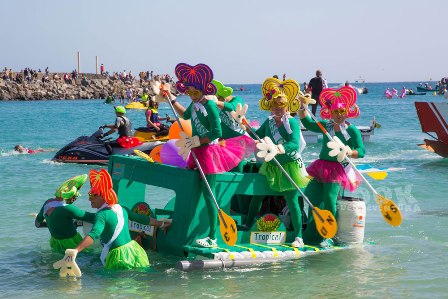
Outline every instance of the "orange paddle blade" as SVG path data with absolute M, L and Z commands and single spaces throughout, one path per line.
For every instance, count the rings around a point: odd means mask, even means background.
M 150 156 L 143 152 L 139 150 L 134 150 L 134 153 L 138 156 L 152 163 L 154 163 L 154 161 Z
M 316 228 L 318 232 L 322 237 L 327 238 L 332 238 L 336 235 L 338 227 L 337 228 L 337 223 L 335 218 L 331 212 L 327 210 L 320 210 L 319 208 L 315 207 L 314 206 L 314 210 L 312 212 L 315 220 Z
M 237 240 L 238 233 L 237 232 L 237 227 L 235 222 L 233 218 L 232 218 L 219 208 L 218 215 L 220 223 L 220 230 L 221 236 L 223 240 L 226 244 L 230 246 L 234 246 L 236 244 Z
M 387 222 L 392 226 L 399 226 L 402 222 L 402 217 L 400 209 L 398 207 L 393 201 L 386 198 L 378 194 L 377 193 L 376 198 L 376 199 L 379 205 L 381 213 L 386 221 Z

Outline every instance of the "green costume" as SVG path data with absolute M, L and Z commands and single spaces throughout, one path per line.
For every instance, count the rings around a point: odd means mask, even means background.
M 241 98 L 237 96 L 232 98 L 229 102 L 224 102 L 224 106 L 222 110 L 219 111 L 219 115 L 221 120 L 222 136 L 223 139 L 226 139 L 240 136 L 245 134 L 245 132 L 233 118 L 230 113 L 231 111 L 235 111 L 237 105 L 240 104 L 243 106 L 244 104 Z
M 128 226 L 128 219 L 141 223 L 145 223 L 149 224 L 150 218 L 146 216 L 131 212 L 128 208 L 120 206 L 117 204 L 111 207 L 106 205 L 96 213 L 92 229 L 88 235 L 94 240 L 100 238 L 101 242 L 105 245 L 101 257 L 106 269 L 130 269 L 144 267 L 150 266 L 146 252 L 138 243 L 131 239 Z
M 209 100 L 202 104 L 196 104 L 192 102 L 183 114 L 183 119 L 191 119 L 192 125 L 192 136 L 198 136 L 202 137 L 207 136 L 212 142 L 210 143 L 217 143 L 218 138 L 222 137 L 222 132 L 219 115 L 220 111 L 214 102 Z M 218 226 L 218 220 L 217 216 L 218 211 L 210 194 L 206 185 L 205 181 L 202 181 L 201 188 L 205 200 L 210 222 L 210 228 L 208 236 L 211 239 L 216 239 L 216 234 Z M 216 174 L 206 174 L 206 178 L 212 191 L 214 191 L 216 183 Z M 209 159 L 200 155 L 196 155 L 205 173 L 209 173 L 204 168 L 209 162 L 201 159 Z M 192 117 L 193 111 L 195 108 L 195 117 Z M 202 148 L 207 145 L 201 145 Z
M 352 191 L 361 183 L 360 178 L 355 176 L 351 178 L 346 174 L 347 169 L 344 169 L 343 165 L 337 161 L 337 156 L 333 157 L 329 156 L 330 149 L 326 145 L 329 141 L 327 136 L 323 134 L 323 144 L 318 160 L 314 161 L 307 169 L 308 173 L 314 178 L 307 187 L 304 194 L 308 197 L 312 204 L 319 208 L 329 210 L 336 218 L 337 206 L 336 208 L 338 195 L 342 188 Z M 358 158 L 363 158 L 365 154 L 365 150 L 360 131 L 353 125 L 345 125 L 339 132 L 334 132 L 334 122 L 331 120 L 324 120 L 320 122 L 330 134 L 334 133 L 344 144 L 349 146 L 353 150 L 358 150 Z M 310 218 L 304 236 L 305 242 L 311 244 L 318 244 L 323 241 L 323 237 L 320 236 L 316 229 L 314 219 L 310 209 L 309 214 Z M 301 119 L 302 124 L 309 130 L 315 132 L 322 132 L 318 125 L 310 116 Z
M 304 166 L 300 156 L 300 126 L 296 119 L 290 117 L 286 118 L 280 127 L 277 126 L 273 117 L 269 117 L 255 133 L 261 138 L 268 137 L 277 145 L 282 144 L 286 154 L 279 154 L 275 157 L 277 160 L 300 188 L 305 187 L 309 181 L 304 170 Z M 269 185 L 272 190 L 284 193 L 284 196 L 291 214 L 291 219 L 293 224 L 296 237 L 302 238 L 302 220 L 301 209 L 303 209 L 303 202 L 298 200 L 298 192 L 294 186 L 284 175 L 280 169 L 273 160 L 262 164 L 259 172 L 265 176 Z M 250 226 L 262 203 L 262 198 L 258 197 L 254 197 L 251 206 L 248 217 Z
M 40 226 L 45 220 L 51 235 L 50 244 L 53 251 L 64 253 L 66 249 L 74 248 L 82 241 L 82 237 L 77 231 L 76 227 L 72 219 L 76 219 L 92 223 L 96 214 L 84 211 L 73 205 L 64 203 L 53 198 L 47 200 L 42 207 L 36 218 L 36 226 Z M 47 211 L 52 208 L 53 208 L 52 212 L 48 216 Z

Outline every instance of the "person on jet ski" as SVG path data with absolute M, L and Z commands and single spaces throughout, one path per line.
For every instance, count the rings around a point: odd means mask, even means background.
M 115 109 L 116 117 L 115 124 L 102 126 L 102 128 L 109 128 L 110 130 L 101 136 L 103 138 L 112 134 L 118 130 L 119 137 L 116 141 L 121 147 L 126 148 L 134 147 L 143 144 L 138 139 L 132 136 L 132 124 L 128 117 L 125 116 L 126 112 L 125 107 L 121 106 L 116 106 Z

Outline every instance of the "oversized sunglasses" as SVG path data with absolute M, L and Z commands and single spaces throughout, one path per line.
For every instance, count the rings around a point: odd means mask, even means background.
M 275 107 L 282 108 L 286 108 L 287 106 L 287 102 L 273 101 L 271 105 L 273 106 L 271 107 L 277 108 Z
M 92 199 L 99 196 L 99 194 L 95 194 L 95 193 L 90 192 L 88 193 L 89 199 Z
M 186 95 L 191 96 L 199 96 L 201 95 L 201 91 L 200 90 L 196 90 L 192 91 L 187 90 L 185 93 Z
M 346 114 L 347 112 L 345 108 L 340 108 L 342 109 L 338 109 L 332 110 L 332 114 Z

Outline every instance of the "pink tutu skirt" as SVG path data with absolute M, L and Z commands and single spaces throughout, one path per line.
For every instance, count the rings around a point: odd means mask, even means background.
M 205 174 L 213 174 L 226 172 L 236 167 L 244 158 L 248 158 L 254 153 L 255 147 L 255 143 L 253 139 L 245 135 L 222 140 L 217 144 L 212 144 L 191 149 L 193 150 L 200 164 L 202 169 Z M 188 159 L 188 168 L 195 169 L 197 166 L 191 154 Z
M 359 175 L 352 173 L 349 178 L 342 165 L 338 162 L 324 160 L 318 159 L 310 164 L 307 168 L 308 174 L 318 181 L 326 183 L 333 183 L 337 182 L 341 185 L 343 189 L 348 190 L 352 192 L 360 185 L 362 179 Z

